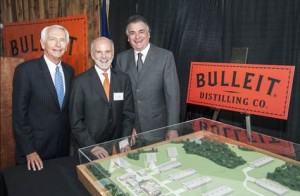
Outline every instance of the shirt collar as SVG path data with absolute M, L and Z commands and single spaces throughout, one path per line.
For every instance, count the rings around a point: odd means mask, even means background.
M 148 52 L 150 48 L 150 43 L 148 43 L 148 44 L 142 51 L 138 51 L 134 50 L 135 55 L 136 57 L 138 53 L 142 53 L 142 55 L 143 53 L 142 58 L 145 58 L 146 57 Z
M 101 75 L 103 75 L 101 74 L 105 72 L 109 74 L 107 75 L 110 75 L 111 69 L 110 67 L 107 71 L 104 71 L 101 69 L 96 65 L 95 64 L 95 68 L 98 74 Z
M 49 70 L 51 75 L 53 78 L 54 81 L 54 76 L 56 68 L 58 66 L 60 71 L 62 72 L 63 70 L 61 64 L 61 63 L 60 61 L 58 65 L 57 65 L 48 59 L 44 54 L 44 58 L 47 66 Z
M 43 55 L 45 60 L 47 64 L 48 65 L 52 67 L 56 68 L 56 66 L 61 66 L 61 61 L 57 64 L 53 63 L 49 58 L 48 59 L 46 55 Z

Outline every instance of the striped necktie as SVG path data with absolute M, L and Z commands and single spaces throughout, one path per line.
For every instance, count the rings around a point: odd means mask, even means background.
M 61 109 L 62 107 L 62 106 L 64 98 L 64 91 L 63 80 L 61 72 L 59 70 L 59 66 L 56 67 L 55 78 L 55 87 L 58 98 L 59 103 L 60 107 Z

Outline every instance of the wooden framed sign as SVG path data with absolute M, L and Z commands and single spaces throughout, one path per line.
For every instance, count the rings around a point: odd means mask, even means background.
M 67 17 L 55 18 L 43 20 L 37 20 L 28 22 L 24 22 L 8 23 L 4 24 L 4 46 L 5 56 L 10 57 L 19 57 L 25 60 L 33 59 L 34 58 L 39 58 L 43 54 L 43 50 L 40 45 L 40 33 L 44 27 L 56 24 L 64 26 L 68 31 L 70 35 L 70 39 L 67 51 L 64 55 L 63 60 L 72 66 L 75 70 L 76 74 L 80 73 L 86 70 L 88 62 L 88 45 L 87 22 L 87 15 L 81 15 L 79 16 L 71 16 Z

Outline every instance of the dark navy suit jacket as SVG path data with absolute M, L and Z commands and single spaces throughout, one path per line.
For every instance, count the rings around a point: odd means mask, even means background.
M 69 111 L 68 107 L 71 88 L 74 71 L 72 67 L 62 62 L 62 67 L 64 72 L 65 82 L 65 95 L 62 109 L 60 109 L 56 92 L 55 87 L 48 68 L 43 56 L 41 58 L 28 61 L 21 64 L 15 69 L 13 83 L 13 124 L 16 142 L 16 158 L 18 163 L 26 163 L 26 155 L 36 151 L 43 160 L 58 157 L 66 156 L 69 154 L 70 144 L 70 136 Z

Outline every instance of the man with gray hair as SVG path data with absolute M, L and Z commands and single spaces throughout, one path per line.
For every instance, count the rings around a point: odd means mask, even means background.
M 116 60 L 116 69 L 128 74 L 131 80 L 134 100 L 135 114 L 135 128 L 133 132 L 133 137 L 136 133 L 145 133 L 140 135 L 139 140 L 147 144 L 163 140 L 169 140 L 178 137 L 178 131 L 172 128 L 164 129 L 160 131 L 146 133 L 151 130 L 172 125 L 179 123 L 180 107 L 180 95 L 178 77 L 173 53 L 170 51 L 156 46 L 150 42 L 150 29 L 147 21 L 143 16 L 135 15 L 128 18 L 126 29 L 127 38 L 132 48 L 118 54 Z
M 28 170 L 39 170 L 43 169 L 43 160 L 66 156 L 69 156 L 70 143 L 69 107 L 68 109 L 72 81 L 74 76 L 74 71 L 72 67 L 61 60 L 66 51 L 69 40 L 69 33 L 63 26 L 57 25 L 52 25 L 44 28 L 41 33 L 40 43 L 45 53 L 40 58 L 27 61 L 20 64 L 15 70 L 13 82 L 13 124 L 16 141 L 16 159 L 18 164 L 23 164 L 27 163 Z

